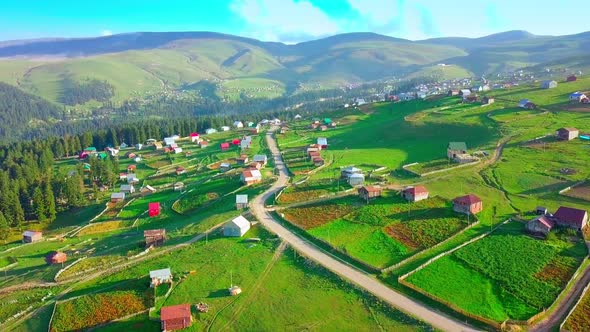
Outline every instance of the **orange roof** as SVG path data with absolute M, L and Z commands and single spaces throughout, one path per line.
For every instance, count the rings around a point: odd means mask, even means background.
M 378 192 L 382 191 L 382 188 L 371 186 L 365 186 L 363 187 L 366 191 L 371 192 Z
M 190 305 L 188 304 L 179 304 L 181 305 L 167 306 L 161 308 L 161 320 L 164 321 L 175 319 L 190 318 L 191 314 Z
M 428 193 L 428 191 L 425 187 L 421 185 L 418 185 L 413 187 L 407 188 L 403 191 L 409 193 L 413 195 Z
M 464 205 L 470 205 L 482 202 L 482 201 L 480 198 L 473 194 L 468 194 L 468 195 L 460 197 L 454 199 L 454 202 Z

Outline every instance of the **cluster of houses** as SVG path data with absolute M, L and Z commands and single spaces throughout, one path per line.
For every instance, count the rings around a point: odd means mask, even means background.
M 317 118 L 313 118 L 311 123 L 310 125 L 310 129 L 324 131 L 328 130 L 328 128 L 335 128 L 337 127 L 337 123 L 333 121 L 329 118 L 326 118 L 321 121 Z
M 353 187 L 357 186 L 361 186 L 364 184 L 365 178 L 362 169 L 353 166 L 349 166 L 342 169 L 341 168 L 341 173 L 340 178 L 347 181 L 349 185 L 353 186 Z
M 555 227 L 568 228 L 580 231 L 585 227 L 588 221 L 588 213 L 587 211 L 575 208 L 560 206 L 554 214 L 548 213 L 547 209 L 543 207 L 537 207 L 536 212 L 539 216 L 529 221 L 526 225 L 527 231 L 533 234 L 547 236 Z
M 250 185 L 262 182 L 262 175 L 260 169 L 264 168 L 267 164 L 268 160 L 267 156 L 262 154 L 258 155 L 254 155 L 252 162 L 248 168 L 242 171 L 240 179 L 242 183 L 246 185 Z M 249 159 L 247 156 L 243 155 L 238 159 L 238 163 L 246 164 Z M 226 164 L 230 167 L 232 165 Z
M 322 150 L 327 148 L 327 138 L 318 138 L 316 144 L 312 144 L 307 147 L 305 152 L 306 152 L 308 157 L 313 163 L 316 167 L 322 166 L 325 162 L 320 153 Z

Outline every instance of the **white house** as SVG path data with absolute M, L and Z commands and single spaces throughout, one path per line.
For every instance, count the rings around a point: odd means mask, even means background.
M 240 121 L 235 121 L 233 125 L 236 128 L 243 128 L 244 126 L 242 122 Z
M 297 113 L 294 117 L 295 120 L 298 120 L 302 118 L 302 116 L 298 114 Z
M 128 145 L 126 143 L 122 142 L 119 147 L 120 149 L 124 149 L 128 147 Z
M 135 192 L 135 189 L 133 185 L 128 184 L 126 185 L 121 185 L 120 188 L 120 192 L 123 193 L 127 194 L 131 194 Z
M 213 128 L 209 128 L 205 130 L 205 133 L 208 134 L 213 134 L 217 132 L 217 130 Z
M 224 236 L 235 237 L 240 237 L 244 235 L 250 228 L 250 223 L 247 219 L 242 216 L 239 216 L 227 223 L 225 225 L 223 229 Z
M 230 127 L 228 126 L 223 126 L 222 125 L 221 130 L 225 132 L 225 131 L 229 131 L 230 129 Z
M 239 209 L 244 209 L 248 207 L 248 195 L 246 194 L 242 194 L 240 195 L 236 195 L 236 208 Z
M 327 138 L 322 137 L 318 137 L 317 140 L 317 145 L 319 145 L 323 147 L 327 147 L 328 143 L 327 142 Z
M 262 181 L 262 176 L 261 171 L 253 169 L 249 169 L 251 170 L 246 170 L 242 172 L 241 177 L 241 182 L 247 185 L 258 183 Z
M 262 165 L 266 165 L 268 160 L 267 156 L 265 155 L 254 155 L 253 160 L 253 162 L 261 163 Z
M 129 184 L 139 183 L 139 179 L 137 177 L 134 173 L 128 173 L 126 177 L 128 185 Z
M 143 148 L 143 144 L 139 143 L 135 145 L 135 147 L 137 150 L 141 150 Z
M 175 149 L 174 147 L 174 153 L 177 154 L 184 152 L 182 151 L 184 150 L 180 147 L 176 147 Z
M 260 121 L 261 122 L 259 123 L 264 125 L 269 123 L 269 120 L 267 119 L 262 119 L 264 120 Z
M 245 136 L 240 142 L 240 148 L 242 149 L 246 149 L 250 148 L 251 144 L 251 137 L 249 136 Z
M 464 97 L 470 96 L 472 94 L 471 91 L 472 90 L 466 89 L 462 89 L 461 91 L 460 89 L 460 94 Z
M 110 148 L 107 148 L 108 151 L 113 157 L 118 155 L 120 151 L 118 149 L 112 148 L 108 147 Z
M 134 158 L 134 161 L 137 163 L 141 162 L 142 158 L 140 156 L 136 156 L 138 157 Z
M 172 281 L 172 274 L 170 268 L 165 268 L 167 269 L 162 269 L 158 270 L 150 271 L 149 275 L 151 280 L 150 285 L 152 287 L 156 287 L 164 283 L 171 283 Z

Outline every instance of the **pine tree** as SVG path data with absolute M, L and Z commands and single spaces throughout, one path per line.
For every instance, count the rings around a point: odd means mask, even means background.
M 43 195 L 45 206 L 45 214 L 49 221 L 54 221 L 56 217 L 57 212 L 56 211 L 56 206 L 54 193 L 52 189 L 51 183 L 50 181 L 46 181 L 44 185 Z
M 33 203 L 33 207 L 36 217 L 40 222 L 44 222 L 47 220 L 45 203 L 42 191 L 41 191 L 40 187 L 36 187 L 33 193 L 32 197 Z
M 10 229 L 6 218 L 2 212 L 0 210 L 0 239 L 4 241 L 8 238 Z

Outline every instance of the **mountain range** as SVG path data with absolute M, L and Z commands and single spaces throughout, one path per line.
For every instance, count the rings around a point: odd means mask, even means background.
M 486 75 L 528 67 L 562 63 L 575 59 L 574 63 L 579 66 L 590 65 L 582 58 L 590 53 L 590 32 L 564 36 L 537 36 L 524 31 L 510 31 L 479 38 L 441 38 L 413 41 L 371 33 L 349 33 L 291 45 L 211 32 L 140 32 L 93 38 L 24 40 L 0 42 L 0 81 L 16 86 L 27 92 L 57 103 L 64 103 L 63 95 L 70 92 L 73 82 L 80 88 L 101 82 L 111 87 L 100 86 L 103 91 L 112 90 L 112 95 L 102 95 L 101 101 L 110 100 L 116 102 L 148 96 L 163 91 L 213 89 L 218 96 L 229 100 L 246 96 L 270 98 L 310 90 L 328 88 L 383 79 L 436 75 L 446 78 Z M 80 99 L 79 104 L 88 105 L 96 104 L 91 99 Z M 449 66 L 436 66 L 442 62 Z

